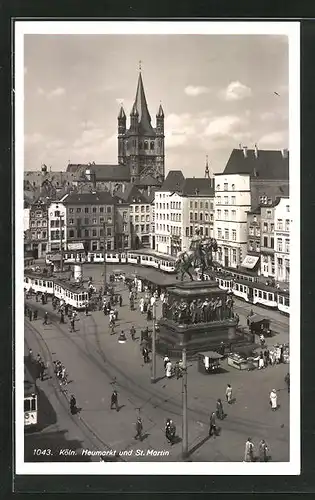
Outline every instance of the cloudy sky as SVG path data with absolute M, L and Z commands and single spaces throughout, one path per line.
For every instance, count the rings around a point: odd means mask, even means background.
M 122 100 L 128 119 L 135 96 L 138 74 L 139 60 L 142 60 L 142 73 L 148 105 L 154 127 L 156 113 L 161 100 L 165 113 L 166 172 L 171 169 L 182 169 L 185 175 L 203 175 L 206 154 L 208 154 L 211 172 L 222 172 L 232 149 L 242 144 L 252 148 L 256 142 L 260 149 L 278 149 L 288 146 L 288 45 L 286 37 L 271 35 L 151 35 L 25 35 L 24 51 L 25 105 L 25 170 L 37 170 L 43 162 L 55 170 L 64 170 L 69 160 L 73 163 L 117 163 L 117 116 Z

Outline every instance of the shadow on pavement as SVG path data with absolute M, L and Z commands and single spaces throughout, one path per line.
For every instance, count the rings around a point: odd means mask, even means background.
M 82 456 L 80 450 L 82 447 L 82 443 L 78 440 L 67 440 L 65 436 L 67 431 L 66 430 L 50 431 L 33 434 L 25 434 L 24 439 L 24 458 L 25 462 L 90 462 L 91 458 L 88 456 Z M 68 450 L 76 452 L 74 455 L 69 455 L 65 454 Z M 52 453 L 48 454 L 50 449 Z
M 188 455 L 190 456 L 191 455 L 204 445 L 210 438 L 210 437 L 211 436 L 207 435 L 192 448 L 188 451 Z

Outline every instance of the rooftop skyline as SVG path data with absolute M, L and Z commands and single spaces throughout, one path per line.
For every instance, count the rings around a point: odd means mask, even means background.
M 43 162 L 55 170 L 65 170 L 68 163 L 117 163 L 117 117 L 122 102 L 127 116 L 127 126 L 136 94 L 140 60 L 145 94 L 153 126 L 161 101 L 165 115 L 165 170 L 182 169 L 185 176 L 203 176 L 207 154 L 209 158 L 210 175 L 223 171 L 232 150 L 242 144 L 252 149 L 256 142 L 259 149 L 275 149 L 288 148 L 288 43 L 286 37 L 273 35 L 75 35 L 25 35 L 24 51 L 25 105 L 25 170 L 38 170 Z

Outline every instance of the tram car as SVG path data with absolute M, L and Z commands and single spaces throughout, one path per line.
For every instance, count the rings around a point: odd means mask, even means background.
M 54 278 L 46 278 L 38 274 L 29 272 L 24 274 L 24 289 L 29 292 L 36 293 L 46 293 L 49 295 L 54 296 L 75 308 L 76 309 L 84 309 L 87 301 L 89 300 L 88 291 L 79 284 L 68 283 L 68 281 Z
M 125 264 L 125 263 L 154 268 L 169 273 L 175 272 L 175 258 L 171 256 L 166 256 L 157 252 L 143 249 L 133 250 L 125 252 L 106 252 L 105 257 L 107 263 Z M 104 263 L 104 253 L 97 251 L 95 252 L 89 252 L 87 255 L 87 262 L 92 263 Z
M 24 428 L 30 428 L 36 426 L 38 422 L 38 399 L 36 383 L 35 379 L 26 365 L 24 363 Z
M 290 313 L 290 300 L 289 291 L 287 290 L 280 290 L 282 291 L 278 291 L 277 299 L 278 303 L 278 309 L 280 312 L 281 313 L 285 315 L 289 315 Z

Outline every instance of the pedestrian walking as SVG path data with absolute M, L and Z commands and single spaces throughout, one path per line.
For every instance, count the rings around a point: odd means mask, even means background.
M 149 361 L 149 352 L 147 348 L 145 346 L 142 351 L 143 359 L 144 359 L 144 363 L 148 363 Z
M 288 393 L 290 393 L 290 376 L 289 371 L 286 375 L 284 380 L 287 386 Z
M 165 435 L 168 442 L 172 445 L 174 444 L 174 442 L 176 434 L 176 427 L 174 423 L 171 419 L 167 419 L 165 429 Z
M 61 311 L 60 316 L 60 323 L 64 324 L 65 323 L 64 319 L 64 315 L 63 311 Z
M 258 363 L 258 368 L 259 370 L 264 368 L 265 367 L 264 360 L 263 352 L 261 350 Z
M 48 312 L 45 312 L 44 317 L 43 325 L 47 325 L 48 323 Z
M 226 399 L 228 404 L 231 404 L 232 400 L 232 388 L 230 384 L 227 384 L 226 393 L 225 393 L 226 395 Z
M 245 452 L 244 461 L 247 462 L 253 462 L 254 460 L 254 446 L 252 442 L 252 439 L 249 437 L 245 445 Z
M 268 448 L 266 443 L 264 439 L 262 439 L 259 444 L 259 461 L 262 462 L 267 462 L 268 460 Z
M 119 306 L 122 307 L 123 299 L 122 300 L 122 296 L 120 293 L 119 298 Z
M 169 360 L 166 365 L 166 376 L 168 379 L 172 377 L 172 364 L 170 360 Z
M 73 316 L 70 320 L 70 332 L 75 332 L 75 319 Z
M 88 316 L 89 308 L 88 302 L 86 302 L 85 307 L 85 315 Z
M 136 423 L 136 433 L 135 438 L 137 441 L 138 437 L 141 442 L 142 440 L 142 436 L 143 426 L 142 421 L 140 417 L 138 417 Z
M 176 361 L 174 369 L 174 373 L 175 373 L 177 381 L 181 376 L 182 378 L 182 369 L 179 364 L 179 361 Z
M 75 399 L 74 395 L 71 395 L 70 402 L 70 411 L 72 415 L 76 414 L 77 410 L 76 397 Z
M 43 381 L 44 379 L 45 371 L 46 367 L 44 362 L 42 360 L 39 365 L 40 380 Z
M 164 361 L 164 369 L 166 369 L 166 366 L 169 361 L 170 361 L 168 356 L 166 354 L 163 361 Z
M 136 330 L 135 328 L 133 324 L 130 330 L 131 337 L 134 342 L 135 339 Z
M 272 411 L 276 411 L 278 407 L 277 398 L 277 393 L 275 389 L 272 389 L 271 393 L 270 394 L 270 403 Z
M 29 351 L 28 356 L 30 361 L 33 361 L 33 353 L 32 349 L 29 349 Z
M 38 315 L 38 311 L 39 310 L 35 309 L 33 315 L 34 322 L 36 319 L 37 321 Z
M 112 408 L 115 407 L 117 412 L 119 410 L 118 401 L 118 395 L 116 390 L 114 390 L 111 396 L 111 404 L 110 409 L 114 409 Z
M 29 317 L 29 321 L 32 321 L 33 317 L 33 314 L 32 309 L 29 309 L 29 313 L 28 311 Z
M 218 419 L 223 420 L 225 415 L 224 413 L 223 406 L 221 399 L 220 398 L 217 400 L 216 407 L 216 415 Z
M 215 412 L 212 412 L 210 416 L 209 429 L 209 436 L 211 437 L 212 435 L 216 436 L 217 429 L 216 424 L 216 417 Z

